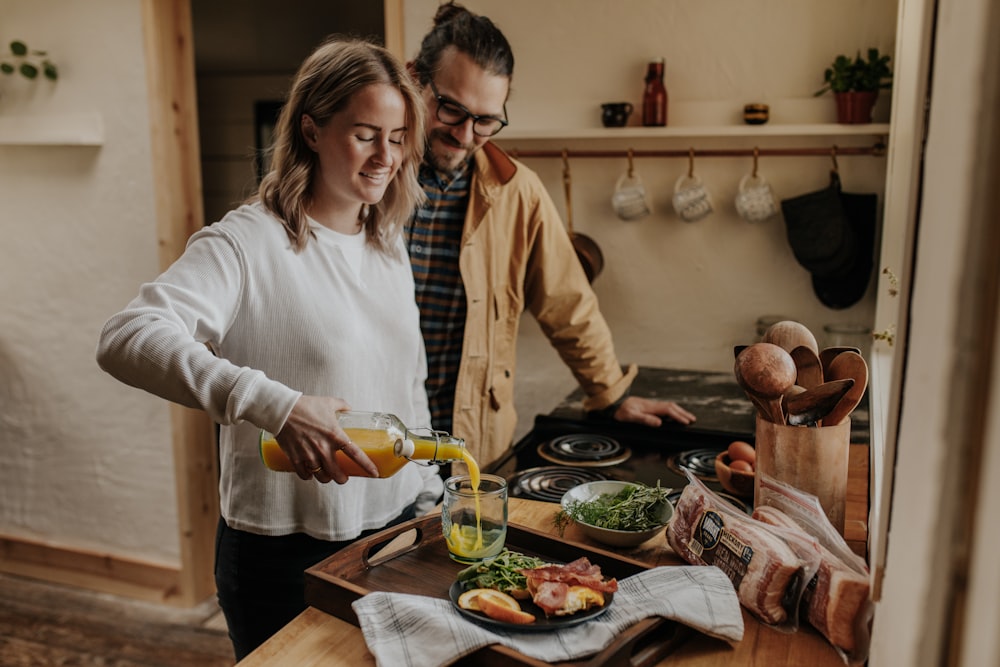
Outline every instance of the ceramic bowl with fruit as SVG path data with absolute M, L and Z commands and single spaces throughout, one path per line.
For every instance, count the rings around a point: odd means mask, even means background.
M 756 452 L 751 444 L 741 441 L 734 441 L 727 449 L 719 453 L 715 460 L 715 468 L 716 476 L 725 490 L 739 497 L 746 498 L 753 498 L 756 460 Z

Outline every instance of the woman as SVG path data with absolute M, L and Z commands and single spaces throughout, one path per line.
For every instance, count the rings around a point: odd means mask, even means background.
M 436 468 L 410 464 L 390 479 L 347 478 L 332 456 L 338 448 L 374 473 L 373 464 L 338 426 L 336 411 L 348 408 L 392 412 L 412 426 L 430 425 L 424 386 L 426 364 L 411 273 L 400 232 L 403 222 L 422 197 L 415 174 L 423 151 L 423 106 L 404 69 L 383 49 L 362 41 L 331 41 L 320 46 L 300 67 L 276 127 L 271 168 L 254 199 L 192 236 L 183 255 L 103 327 L 97 355 L 100 366 L 122 381 L 183 405 L 204 409 L 220 424 L 220 512 L 215 583 L 239 660 L 304 609 L 303 571 L 359 536 L 413 516 L 418 495 L 431 506 L 442 492 Z M 297 475 L 276 473 L 263 466 L 257 450 L 261 428 L 277 434 L 277 440 L 294 465 Z

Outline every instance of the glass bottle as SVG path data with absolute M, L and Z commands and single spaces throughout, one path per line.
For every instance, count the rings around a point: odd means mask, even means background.
M 824 325 L 825 343 L 826 347 L 833 347 L 844 346 L 858 348 L 865 360 L 869 362 L 872 342 L 872 329 L 866 325 L 857 323 L 833 323 Z
M 440 431 L 435 431 L 428 428 L 408 429 L 396 415 L 378 412 L 343 411 L 337 413 L 339 423 L 350 439 L 362 449 L 375 464 L 379 472 L 378 478 L 387 478 L 397 473 L 411 460 L 425 462 L 429 465 L 464 459 L 471 470 L 476 463 L 467 452 L 464 440 Z M 260 456 L 265 466 L 272 470 L 282 472 L 295 472 L 294 466 L 271 433 L 262 430 L 260 436 Z M 334 455 L 336 462 L 348 476 L 369 477 L 355 461 L 339 450 Z
M 647 69 L 643 99 L 642 116 L 642 125 L 647 126 L 667 126 L 667 108 L 668 96 L 664 81 L 664 59 L 660 58 L 650 62 Z

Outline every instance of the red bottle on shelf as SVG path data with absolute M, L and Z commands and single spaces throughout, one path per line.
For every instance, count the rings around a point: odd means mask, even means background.
M 645 88 L 643 97 L 642 120 L 643 126 L 667 126 L 667 106 L 668 96 L 664 81 L 664 60 L 660 58 L 649 63 L 645 79 Z

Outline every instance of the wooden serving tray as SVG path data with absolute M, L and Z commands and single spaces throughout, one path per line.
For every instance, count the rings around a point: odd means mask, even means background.
M 442 532 L 440 514 L 435 512 L 385 530 L 356 542 L 305 571 L 305 597 L 307 604 L 355 625 L 360 625 L 350 604 L 369 592 L 382 591 L 422 595 L 448 600 L 448 589 L 464 566 L 450 559 Z M 546 663 L 499 645 L 484 647 L 453 664 L 489 667 L 503 667 L 514 664 L 536 667 L 553 664 L 569 667 L 644 667 L 654 664 L 671 652 L 692 633 L 687 627 L 662 617 L 651 617 L 637 622 L 602 651 L 587 658 L 557 663 Z M 600 567 L 605 577 L 623 579 L 649 568 L 644 563 L 583 544 L 564 541 L 524 526 L 509 524 L 505 546 L 510 550 L 558 562 L 569 562 L 584 555 Z

